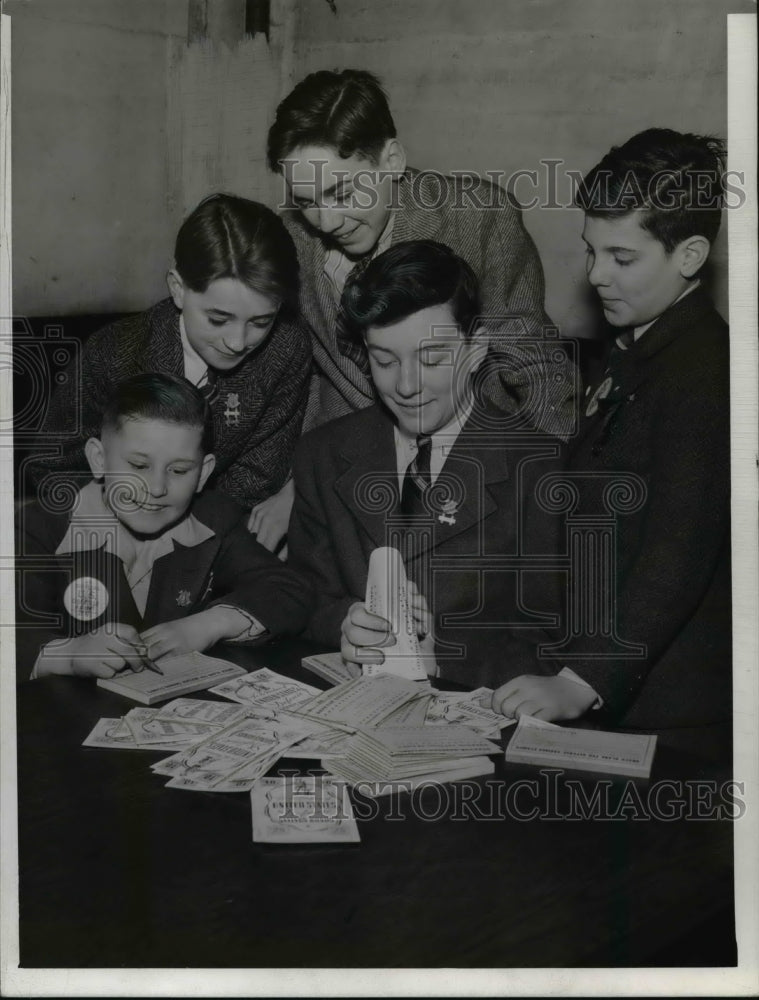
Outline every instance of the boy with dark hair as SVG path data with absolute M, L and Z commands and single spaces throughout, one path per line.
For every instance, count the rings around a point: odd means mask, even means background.
M 201 651 L 221 641 L 250 642 L 302 628 L 312 605 L 308 585 L 253 539 L 244 526 L 244 509 L 220 493 L 201 492 L 214 467 L 209 406 L 202 392 L 182 377 L 148 372 L 119 383 L 105 407 L 100 434 L 87 440 L 85 450 L 93 478 L 79 490 L 55 488 L 18 512 L 17 554 L 19 561 L 17 665 L 19 679 L 56 674 L 108 677 L 125 668 L 140 669 L 146 657 L 155 661 L 170 653 Z
M 589 281 L 599 294 L 610 331 L 604 371 L 587 390 L 585 416 L 578 439 L 571 446 L 568 472 L 579 492 L 575 514 L 600 521 L 617 512 L 615 561 L 600 568 L 605 589 L 595 597 L 614 612 L 604 629 L 585 629 L 570 637 L 561 650 L 562 661 L 589 685 L 586 705 L 569 704 L 551 678 L 518 677 L 494 693 L 494 706 L 508 715 L 525 713 L 556 720 L 572 718 L 596 704 L 607 718 L 628 727 L 663 728 L 717 726 L 728 732 L 731 714 L 730 442 L 729 437 L 729 330 L 701 285 L 700 276 L 719 226 L 725 153 L 719 140 L 665 129 L 648 129 L 610 151 L 582 181 L 576 202 L 585 212 L 583 238 L 587 248 Z M 623 512 L 611 509 L 615 480 L 627 493 Z
M 471 267 L 447 247 L 433 241 L 417 241 L 391 246 L 346 283 L 342 304 L 349 329 L 364 342 L 379 403 L 307 433 L 295 453 L 296 499 L 289 531 L 290 564 L 311 579 L 319 598 L 307 634 L 330 648 L 341 644 L 346 660 L 356 663 L 382 662 L 381 647 L 390 643 L 389 624 L 364 607 L 369 560 L 374 548 L 391 545 L 403 553 L 420 635 L 427 636 L 423 650 L 440 675 L 476 686 L 536 668 L 535 637 L 556 609 L 548 578 L 539 572 L 557 547 L 556 522 L 531 500 L 542 474 L 557 470 L 558 441 L 538 434 L 518 414 L 508 416 L 482 398 L 480 376 L 489 349 L 485 332 L 475 321 L 480 312 L 479 284 Z M 486 663 L 481 654 L 485 644 L 493 648 Z
M 368 72 L 348 69 L 340 72 L 320 71 L 305 77 L 280 104 L 268 138 L 269 167 L 284 174 L 288 209 L 284 218 L 296 244 L 301 268 L 300 310 L 311 329 L 315 364 L 305 429 L 371 405 L 375 397 L 363 346 L 347 337 L 339 301 L 348 274 L 394 244 L 427 238 L 449 246 L 472 267 L 481 287 L 483 327 L 488 330 L 492 351 L 489 363 L 492 369 L 485 391 L 506 412 L 518 411 L 541 430 L 564 438 L 573 431 L 577 373 L 559 341 L 545 341 L 547 327 L 553 329 L 544 311 L 544 281 L 539 257 L 518 210 L 501 187 L 470 174 L 453 177 L 408 169 L 386 97 L 377 78 Z

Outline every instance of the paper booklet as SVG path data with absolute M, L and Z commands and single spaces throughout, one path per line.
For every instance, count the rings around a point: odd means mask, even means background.
M 199 691 L 247 673 L 246 669 L 221 659 L 215 658 L 196 652 L 162 657 L 158 663 L 163 675 L 146 670 L 136 673 L 128 670 L 109 679 L 101 678 L 96 681 L 99 687 L 112 691 L 146 705 L 152 705 L 162 701 Z
M 427 672 L 421 652 L 416 628 L 408 600 L 408 582 L 402 558 L 398 550 L 390 547 L 379 547 L 372 552 L 369 563 L 365 603 L 368 611 L 389 621 L 397 643 L 389 648 L 383 648 L 384 662 L 380 665 L 367 665 L 363 667 L 364 675 L 369 676 L 382 673 L 396 675 L 411 680 L 427 680 Z
M 395 780 L 371 781 L 345 767 L 344 759 L 340 761 L 333 770 L 332 761 L 326 761 L 325 766 L 336 774 L 339 767 L 341 777 L 353 786 L 354 792 L 372 798 L 403 792 L 412 792 L 424 786 L 464 780 L 494 774 L 495 766 L 492 760 L 485 756 L 477 756 L 460 759 L 451 759 L 437 769 L 413 776 Z
M 656 735 L 622 733 L 580 729 L 557 726 L 522 715 L 505 751 L 505 761 L 540 765 L 561 766 L 566 768 L 647 778 L 650 774 L 657 741 Z

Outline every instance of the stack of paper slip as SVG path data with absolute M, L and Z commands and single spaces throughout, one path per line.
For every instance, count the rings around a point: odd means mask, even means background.
M 297 707 L 297 712 L 321 722 L 337 723 L 348 728 L 379 725 L 393 713 L 417 699 L 428 699 L 432 694 L 428 685 L 424 685 L 388 674 L 383 674 L 372 677 L 360 677 L 320 693 L 311 700 Z
M 160 658 L 160 674 L 147 669 L 137 672 L 126 670 L 111 677 L 98 679 L 97 686 L 110 690 L 146 705 L 152 705 L 198 691 L 208 689 L 213 685 L 244 674 L 244 668 L 224 660 L 193 651 Z
M 657 741 L 656 735 L 622 733 L 562 727 L 522 715 L 505 752 L 505 759 L 511 762 L 553 766 L 638 777 L 649 777 Z
M 468 758 L 483 757 L 498 753 L 500 748 L 465 726 L 450 725 L 445 727 L 386 727 L 370 730 L 360 728 L 349 743 L 345 756 L 332 758 L 328 764 L 330 772 L 353 783 L 394 781 L 424 776 L 434 780 L 435 772 L 445 772 L 465 767 Z
M 251 793 L 253 840 L 257 842 L 278 843 L 357 843 L 360 838 L 345 784 L 328 777 L 316 776 L 265 777 L 254 783 Z
M 424 725 L 464 724 L 487 738 L 499 739 L 501 730 L 515 724 L 516 720 L 494 712 L 488 707 L 491 703 L 492 689 L 483 687 L 469 692 L 442 692 L 436 691 L 427 706 Z
M 352 781 L 411 779 L 445 781 L 493 771 L 488 756 L 496 750 L 485 737 L 499 739 L 501 728 L 510 722 L 486 708 L 491 692 L 487 689 L 456 694 L 436 692 L 430 686 L 388 674 L 356 678 L 323 692 L 265 668 L 218 685 L 212 692 L 234 700 L 236 704 L 180 698 L 159 708 L 134 708 L 123 719 L 101 719 L 84 742 L 86 746 L 170 751 L 173 755 L 153 764 L 153 771 L 170 779 L 169 787 L 191 790 L 229 792 L 249 790 L 281 757 L 315 759 Z

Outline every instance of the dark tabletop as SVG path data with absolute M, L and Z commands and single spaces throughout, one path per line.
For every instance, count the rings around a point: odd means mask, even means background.
M 733 860 L 729 774 L 699 755 L 662 743 L 649 782 L 507 765 L 499 758 L 494 775 L 377 801 L 354 801 L 362 843 L 353 846 L 253 844 L 249 795 L 172 790 L 148 766 L 167 753 L 84 748 L 80 745 L 99 718 L 123 716 L 135 704 L 86 680 L 51 678 L 19 687 L 19 868 L 21 967 L 478 967 L 721 965 L 734 963 Z M 324 683 L 299 667 L 300 656 L 314 649 L 292 641 L 268 649 L 236 651 L 235 658 L 251 668 L 266 665 L 324 688 Z M 318 767 L 318 762 L 281 761 L 276 769 Z

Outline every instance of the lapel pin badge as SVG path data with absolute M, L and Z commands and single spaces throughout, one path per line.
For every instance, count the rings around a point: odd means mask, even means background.
M 456 525 L 456 518 L 455 516 L 458 512 L 458 504 L 453 500 L 447 500 L 442 505 L 442 511 L 438 516 L 438 520 L 440 524 Z
M 185 589 L 180 590 L 176 598 L 176 604 L 180 607 L 186 607 L 190 605 L 192 600 L 190 591 Z
M 240 421 L 240 402 L 238 393 L 228 393 L 226 397 L 226 407 L 223 414 L 227 426 L 238 426 Z
M 586 409 L 586 416 L 593 416 L 598 410 L 599 402 L 607 397 L 612 387 L 613 379 L 607 376 L 594 392 Z
M 70 616 L 78 621 L 92 621 L 100 617 L 108 607 L 110 596 L 106 587 L 98 578 L 85 576 L 73 580 L 66 589 L 63 596 L 63 603 Z

